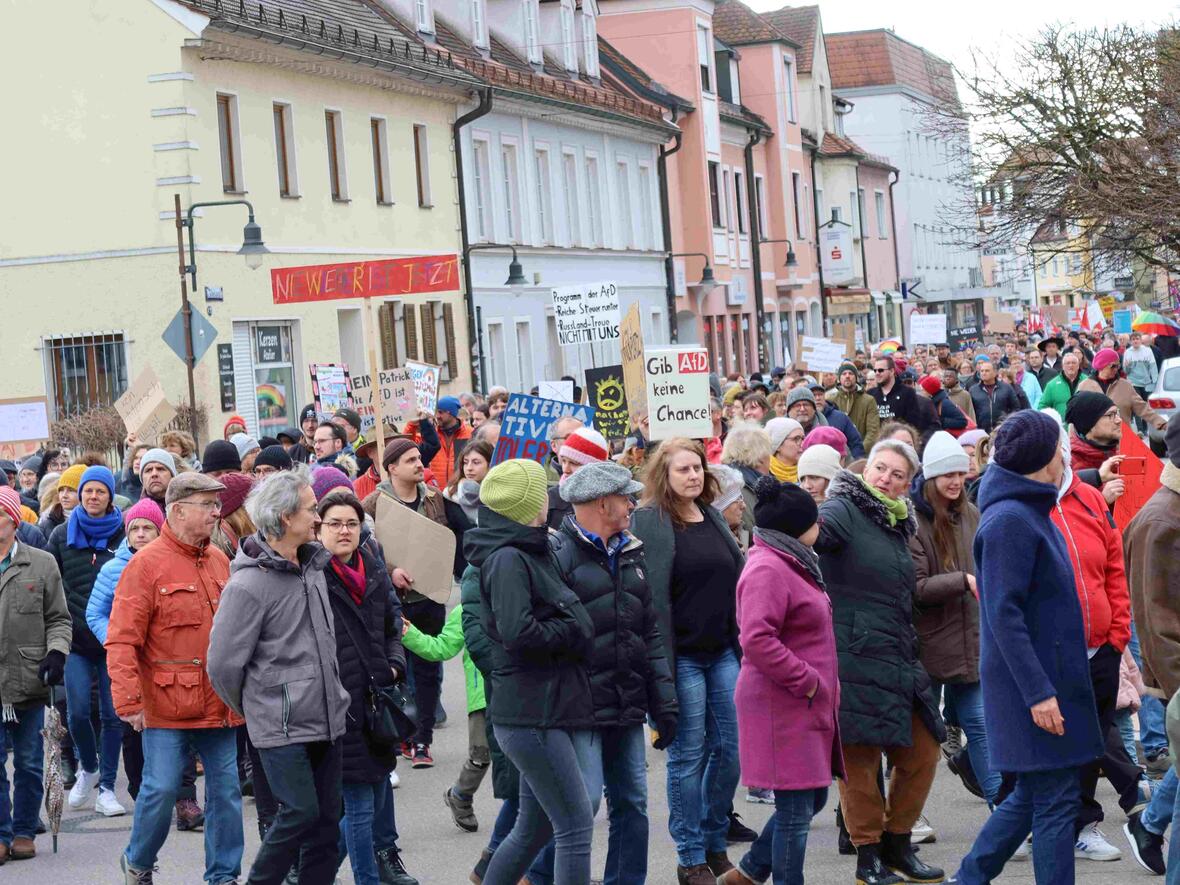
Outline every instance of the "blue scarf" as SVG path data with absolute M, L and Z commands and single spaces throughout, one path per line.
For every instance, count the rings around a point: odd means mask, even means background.
M 111 512 L 99 517 L 91 517 L 79 503 L 71 513 L 67 525 L 67 543 L 69 547 L 79 549 L 106 549 L 109 541 L 122 526 L 123 515 L 117 506 L 112 506 Z

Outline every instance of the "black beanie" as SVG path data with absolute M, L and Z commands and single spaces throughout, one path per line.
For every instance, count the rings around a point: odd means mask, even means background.
M 1074 427 L 1079 436 L 1086 437 L 1105 413 L 1115 405 L 1112 399 L 1106 395 L 1098 392 L 1084 391 L 1079 391 L 1069 400 L 1065 415 L 1066 422 Z
M 262 449 L 256 458 L 254 463 L 255 469 L 259 466 L 270 466 L 279 471 L 291 470 L 293 466 L 292 460 L 284 448 L 280 445 L 272 445 Z
M 1059 423 L 1049 415 L 1029 409 L 1012 413 L 994 433 L 992 439 L 994 463 L 1017 474 L 1025 476 L 1038 472 L 1050 463 L 1061 446 L 1061 429 Z
M 202 455 L 201 462 L 202 472 L 207 473 L 218 470 L 241 471 L 241 460 L 237 448 L 231 443 L 225 440 L 213 440 L 206 447 Z
M 300 412 L 299 422 L 301 428 L 304 421 L 310 417 L 319 419 L 314 404 L 308 404 L 303 407 Z
M 1171 463 L 1178 468 L 1180 468 L 1180 416 L 1180 412 L 1177 412 L 1172 415 L 1167 425 L 1164 437 L 1166 448 L 1166 454 Z
M 798 538 L 818 522 L 818 508 L 810 494 L 800 486 L 793 483 L 782 483 L 770 476 L 762 476 L 756 484 L 754 490 L 757 501 L 754 507 L 755 526 L 776 531 Z

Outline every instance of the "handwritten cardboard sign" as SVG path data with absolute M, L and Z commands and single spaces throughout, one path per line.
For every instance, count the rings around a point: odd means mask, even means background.
M 592 284 L 552 288 L 552 299 L 559 343 L 563 346 L 573 346 L 617 340 L 620 334 L 620 309 L 617 287 L 612 283 Z
M 321 420 L 330 419 L 337 409 L 351 407 L 349 368 L 343 364 L 313 364 L 309 366 L 311 375 L 313 400 L 317 414 Z
M 801 368 L 805 367 L 809 372 L 837 372 L 840 364 L 847 358 L 847 346 L 845 342 L 836 342 L 827 338 L 804 336 L 801 340 L 799 360 L 795 365 Z
M 114 404 L 114 408 L 123 420 L 128 432 L 133 433 L 143 442 L 155 442 L 176 415 L 175 409 L 171 406 L 153 369 L 149 365 L 137 377 L 130 387 Z
M 551 399 L 566 402 L 574 402 L 574 383 L 570 380 L 559 379 L 557 380 L 542 380 L 538 382 L 538 396 L 544 399 Z
M 492 461 L 493 466 L 503 461 L 517 458 L 534 460 L 544 464 L 550 453 L 549 441 L 553 424 L 561 418 L 569 416 L 578 418 L 587 426 L 593 425 L 594 409 L 589 406 L 512 393 L 501 417 L 501 430 Z
M 947 344 L 947 316 L 943 314 L 921 314 L 913 313 L 910 319 L 911 329 L 910 343 L 914 345 L 921 344 Z
M 647 399 L 649 410 L 650 440 L 660 440 L 674 437 L 707 438 L 712 437 L 712 424 L 709 401 L 709 360 L 707 351 L 695 346 L 649 348 L 645 349 L 645 370 Z
M 396 369 L 378 371 L 377 388 L 381 394 L 386 419 L 401 423 L 417 419 L 417 402 L 411 370 L 402 366 Z M 351 377 L 351 391 L 353 407 L 362 418 L 362 433 L 368 436 L 375 430 L 376 418 L 372 377 L 368 373 Z
M 0 443 L 38 443 L 48 439 L 50 434 L 47 401 L 44 396 L 15 398 L 0 400 Z
M 453 291 L 459 289 L 459 268 L 457 254 L 409 257 L 308 266 L 277 268 L 271 270 L 272 298 L 274 304 L 293 304 L 320 301 Z
M 620 344 L 626 396 L 631 424 L 638 425 L 640 416 L 647 412 L 646 376 L 644 366 L 644 343 L 638 303 L 633 303 L 620 324 Z
M 377 498 L 375 533 L 382 546 L 388 567 L 402 568 L 413 579 L 413 589 L 435 602 L 446 604 L 451 594 L 456 539 L 450 529 L 395 501 L 388 494 L 380 493 Z
M 407 361 L 404 367 L 410 371 L 418 409 L 425 412 L 434 413 L 437 408 L 438 392 L 440 376 L 440 367 L 416 361 Z
M 608 440 L 622 439 L 627 435 L 630 429 L 627 401 L 621 364 L 607 367 L 586 369 L 586 384 L 589 404 L 595 409 L 595 428 Z

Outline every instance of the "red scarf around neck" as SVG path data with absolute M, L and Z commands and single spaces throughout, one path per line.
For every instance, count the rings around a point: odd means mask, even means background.
M 366 588 L 366 578 L 363 558 L 358 551 L 354 554 L 356 563 L 355 568 L 343 562 L 334 555 L 331 561 L 331 566 L 334 572 L 343 583 L 349 594 L 358 607 L 362 605 Z

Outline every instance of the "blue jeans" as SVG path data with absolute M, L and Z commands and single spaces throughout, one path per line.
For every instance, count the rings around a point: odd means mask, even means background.
M 194 748 L 204 765 L 205 803 L 204 847 L 205 851 L 205 881 L 212 884 L 236 880 L 240 874 L 244 845 L 241 796 L 238 777 L 236 734 L 231 728 L 183 729 L 147 728 L 142 732 L 144 763 L 143 779 L 135 805 L 131 836 L 126 852 L 127 862 L 139 869 L 152 869 L 168 835 L 184 769 Z
M 959 724 L 967 738 L 967 749 L 972 768 L 989 804 L 994 804 L 1002 779 L 1001 774 L 990 768 L 987 737 L 983 711 L 981 686 L 979 682 L 966 683 L 948 683 L 944 685 L 944 704 L 954 710 Z
M 1169 826 L 1174 820 L 1174 813 L 1180 782 L 1174 766 L 1170 766 L 1161 780 L 1156 783 L 1150 801 L 1142 813 L 1140 822 L 1150 831 L 1161 836 L 1165 835 Z
M 1133 761 L 1137 760 L 1136 738 L 1134 725 L 1132 721 L 1132 713 L 1129 707 L 1116 710 L 1115 721 L 1123 747 L 1127 754 L 1129 759 Z
M 397 850 L 398 833 L 396 827 L 393 790 L 387 776 L 376 788 L 373 824 L 374 846 L 376 851 L 391 849 Z
M 811 820 L 827 804 L 828 788 L 783 791 L 775 790 L 775 812 L 765 825 L 761 833 L 738 864 L 745 877 L 761 884 L 773 876 L 773 885 L 803 885 L 804 879 L 803 872 L 807 841 Z
M 1139 738 L 1145 755 L 1156 755 L 1169 747 L 1165 729 L 1165 715 L 1164 704 L 1157 698 L 1151 695 L 1144 695 L 1141 699 L 1141 707 L 1138 713 L 1140 732 Z M 1142 669 L 1143 663 L 1135 623 L 1132 618 L 1129 647 L 1137 666 Z M 1137 759 L 1135 755 L 1131 753 L 1131 760 Z
M 14 837 L 34 838 L 38 821 L 39 807 L 43 798 L 43 744 L 41 734 L 45 708 L 38 705 L 30 708 L 16 711 L 17 719 L 16 723 L 6 723 L 0 730 L 5 736 L 0 742 L 0 844 L 10 846 Z M 13 795 L 11 799 L 6 769 L 8 747 L 11 742 L 13 756 Z
M 552 836 L 556 839 L 554 885 L 585 885 L 589 880 L 593 816 L 571 734 L 567 730 L 493 724 L 495 735 L 503 751 L 520 771 L 519 813 L 512 831 L 495 852 L 483 879 L 485 885 L 516 885 L 534 859 Z
M 100 771 L 99 787 L 114 790 L 119 763 L 123 732 L 122 723 L 114 710 L 105 654 L 97 657 L 70 652 L 67 657 L 64 671 L 68 714 L 68 726 L 82 768 L 89 772 Z M 91 688 L 97 676 L 101 729 L 101 756 L 91 721 Z
M 1014 791 L 998 805 L 983 827 L 959 869 L 957 881 L 963 885 L 982 885 L 998 877 L 1004 866 L 1031 831 L 1034 845 L 1033 856 L 1034 878 L 1037 885 L 1052 885 L 1074 881 L 1075 822 L 1080 799 L 1080 771 L 1076 767 L 1045 771 L 1017 773 Z
M 344 783 L 342 787 L 344 811 L 340 826 L 339 853 L 341 863 L 346 855 L 350 858 L 354 881 L 358 885 L 381 885 L 376 862 L 374 836 L 374 814 L 377 803 L 377 794 L 381 789 L 381 782 L 375 784 L 365 783 Z
M 733 698 L 740 665 L 733 651 L 728 649 L 713 655 L 678 655 L 676 661 L 676 690 L 680 707 L 677 737 L 667 750 L 667 787 L 669 810 L 669 831 L 675 843 L 679 865 L 688 867 L 705 863 L 706 853 L 725 852 L 729 810 L 740 778 L 738 755 L 738 729 Z

